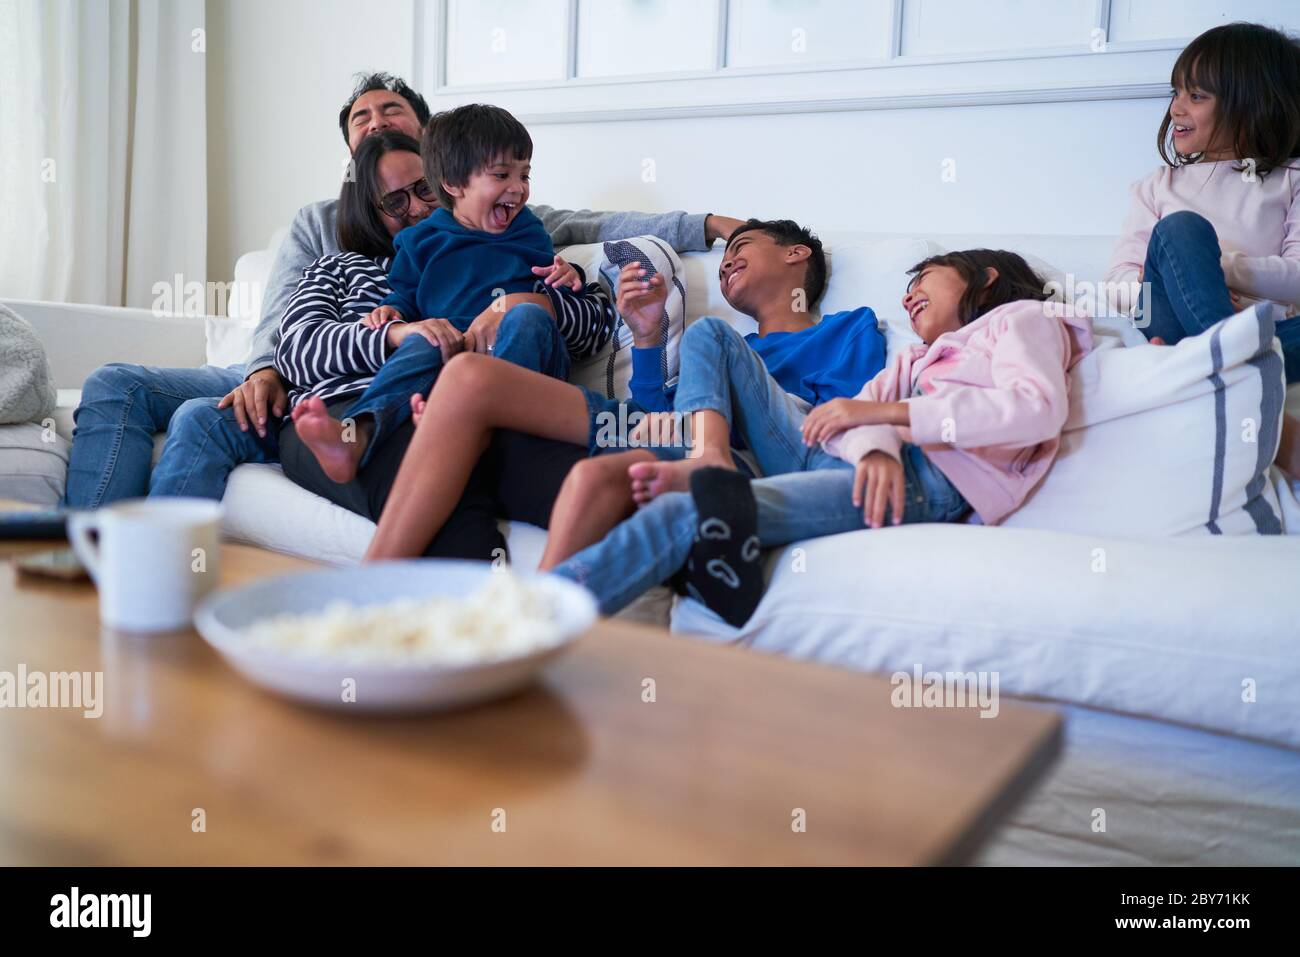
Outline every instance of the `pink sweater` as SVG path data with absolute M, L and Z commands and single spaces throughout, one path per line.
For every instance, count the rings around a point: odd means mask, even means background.
M 1106 281 L 1121 285 L 1115 304 L 1121 312 L 1130 313 L 1134 305 L 1128 285 L 1137 281 L 1154 224 L 1174 211 L 1188 210 L 1204 216 L 1214 227 L 1219 237 L 1224 273 L 1230 288 L 1243 296 L 1243 307 L 1265 300 L 1281 303 L 1289 314 L 1296 312 L 1300 303 L 1300 169 L 1276 168 L 1265 178 L 1248 182 L 1234 168 L 1238 161 L 1222 161 L 1160 168 L 1132 186 L 1133 201 L 1114 252 Z
M 883 451 L 898 459 L 903 441 L 920 445 L 931 462 L 955 485 L 985 524 L 996 524 L 1017 508 L 1042 478 L 1054 459 L 1068 411 L 1068 371 L 1092 346 L 1091 319 L 1055 302 L 1019 301 L 996 308 L 957 331 L 940 336 L 931 346 L 915 345 L 905 350 L 863 388 L 857 399 L 878 402 L 907 401 L 911 429 L 885 425 L 860 426 L 836 435 L 823 444 L 828 452 L 854 464 L 871 451 Z M 924 377 L 927 394 L 918 394 L 917 384 L 928 367 L 943 362 Z

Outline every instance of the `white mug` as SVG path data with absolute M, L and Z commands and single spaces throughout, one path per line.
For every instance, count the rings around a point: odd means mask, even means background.
M 188 627 L 196 604 L 214 587 L 218 579 L 220 506 L 216 501 L 193 498 L 130 499 L 97 510 L 70 514 L 68 522 L 68 536 L 71 546 L 98 586 L 101 622 L 112 629 L 137 632 L 158 632 Z M 91 532 L 98 532 L 98 545 L 91 540 Z

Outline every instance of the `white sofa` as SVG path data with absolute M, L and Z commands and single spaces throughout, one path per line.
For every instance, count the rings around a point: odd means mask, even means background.
M 997 671 L 1002 692 L 1063 707 L 1068 717 L 1064 753 L 1047 780 L 985 848 L 979 860 L 988 863 L 1113 863 L 1300 864 L 1300 536 L 1147 540 L 964 526 L 916 526 L 797 543 L 771 557 L 771 587 L 752 621 L 738 632 L 694 602 L 662 600 L 639 608 L 634 616 L 655 618 L 672 605 L 672 627 L 713 640 L 870 671 Z M 158 320 L 137 311 L 14 302 L 13 307 L 37 326 L 49 348 L 57 385 L 72 391 L 96 365 L 114 360 L 193 366 L 205 356 L 203 321 Z M 226 537 L 334 563 L 356 562 L 373 530 L 372 524 L 296 487 L 275 466 L 245 465 L 234 472 L 223 504 Z M 869 234 L 828 234 L 833 276 L 825 308 L 872 305 L 882 317 L 897 307 L 902 262 L 873 263 L 861 259 L 880 239 L 895 239 L 890 255 L 904 257 L 925 244 Z M 1002 247 L 1032 254 L 1082 279 L 1103 275 L 1113 240 L 1107 236 L 930 236 L 945 248 Z M 753 325 L 727 308 L 716 288 L 719 251 L 683 256 L 688 282 L 687 319 L 717 313 L 747 332 Z M 514 522 L 507 533 L 515 562 L 535 566 L 545 534 Z M 57 431 L 69 440 L 75 391 L 62 392 Z M 240 260 L 241 278 L 254 278 L 270 261 L 269 249 Z M 1113 574 L 1089 574 L 1086 559 L 1099 547 L 1107 550 Z M 1243 679 L 1258 688 L 1255 702 L 1242 702 Z M 1300 412 L 1300 390 L 1290 390 L 1288 407 Z

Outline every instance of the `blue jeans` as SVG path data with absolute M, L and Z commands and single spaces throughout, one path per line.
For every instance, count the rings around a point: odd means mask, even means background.
M 63 506 L 77 508 L 95 508 L 121 499 L 145 496 L 149 489 L 155 433 L 167 430 L 174 414 L 188 399 L 222 397 L 243 381 L 243 366 L 174 369 L 115 363 L 95 369 L 83 386 L 81 402 L 74 415 L 75 427 Z
M 1189 211 L 1178 211 L 1159 220 L 1152 231 L 1143 271 L 1143 282 L 1149 284 L 1149 296 L 1144 293 L 1141 316 L 1148 321 L 1142 331 L 1147 338 L 1159 337 L 1172 346 L 1184 337 L 1197 335 L 1238 311 L 1231 301 L 1221 262 L 1221 248 L 1214 227 L 1204 217 Z M 1300 317 L 1277 322 L 1275 333 L 1282 346 L 1287 383 L 1300 381 Z
M 735 330 L 716 317 L 703 317 L 687 328 L 680 347 L 680 375 L 673 409 L 684 415 L 708 409 L 722 414 L 731 425 L 733 444 L 750 449 L 763 475 L 768 476 L 839 466 L 844 463 L 817 446 L 804 445 L 801 429 L 807 410 L 770 375 L 762 359 Z M 659 451 L 662 458 L 681 457 L 677 452 Z
M 219 500 L 223 497 L 229 476 L 235 467 L 245 462 L 264 463 L 279 461 L 277 428 L 269 424 L 266 438 L 259 437 L 254 427 L 242 432 L 231 408 L 217 409 L 219 397 L 188 399 L 173 415 L 161 455 L 153 470 L 149 492 L 150 496 L 189 496 Z
M 648 589 L 671 577 L 686 561 L 697 533 L 698 515 L 690 493 L 665 493 L 612 530 L 602 541 L 583 550 L 555 568 L 554 573 L 581 584 L 595 595 L 602 614 L 615 614 Z M 754 480 L 751 485 L 757 504 L 758 535 L 762 548 L 780 547 L 795 541 L 866 529 L 862 508 L 852 505 L 853 467 L 836 458 L 837 465 Z M 929 462 L 919 447 L 907 443 L 901 448 L 906 490 L 903 523 L 959 521 L 969 510 L 969 505 L 947 478 Z
M 344 413 L 344 418 L 356 419 L 367 414 L 372 417 L 372 433 L 360 465 L 365 467 L 372 451 L 411 415 L 410 397 L 417 392 L 427 396 L 444 364 L 441 350 L 419 334 L 410 334 L 382 365 L 365 391 Z M 568 376 L 570 362 L 565 342 L 551 314 L 544 308 L 531 303 L 515 306 L 506 312 L 500 324 L 492 353 L 495 357 L 562 380 Z

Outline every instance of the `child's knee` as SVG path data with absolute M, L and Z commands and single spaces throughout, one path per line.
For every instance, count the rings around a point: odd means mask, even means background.
M 558 334 L 556 323 L 550 312 L 539 305 L 532 303 L 525 303 L 512 308 L 505 313 L 498 330 L 498 339 L 508 336 L 518 337 L 522 336 L 550 338 Z
M 461 389 L 486 389 L 492 387 L 491 379 L 493 358 L 476 352 L 460 352 L 446 362 L 436 384 L 444 389 L 452 388 Z
M 571 494 L 578 496 L 584 501 L 590 501 L 616 493 L 621 496 L 630 494 L 630 480 L 626 469 L 631 460 L 626 455 L 615 454 L 585 459 L 573 466 L 565 480 Z
M 1167 241 L 1172 237 L 1182 241 L 1218 243 L 1217 234 L 1212 224 L 1203 216 L 1195 212 L 1187 210 L 1179 210 L 1159 219 L 1153 229 L 1153 235 L 1158 235 Z
M 739 338 L 737 333 L 722 319 L 714 316 L 704 316 L 688 325 L 683 335 L 682 343 L 684 348 L 688 342 L 710 341 L 724 344 L 730 338 Z

